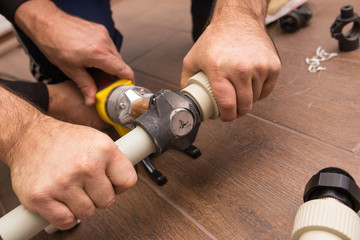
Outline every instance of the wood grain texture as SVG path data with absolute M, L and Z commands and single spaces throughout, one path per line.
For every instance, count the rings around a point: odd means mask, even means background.
M 252 113 L 290 128 L 326 142 L 352 151 L 357 151 L 360 135 L 360 71 L 360 50 L 348 52 L 339 52 L 337 40 L 331 38 L 330 27 L 339 13 L 342 6 L 351 3 L 355 9 L 360 9 L 360 1 L 325 1 L 309 1 L 309 6 L 313 11 L 313 17 L 310 21 L 308 26 L 293 34 L 287 34 L 282 32 L 278 25 L 271 25 L 269 31 L 279 51 L 282 61 L 282 70 L 276 86 L 271 96 L 264 100 L 256 103 Z M 327 67 L 325 71 L 314 73 L 307 72 L 308 66 L 305 62 L 305 58 L 314 56 L 319 45 L 323 47 L 327 52 L 337 52 L 338 56 L 328 61 L 322 62 L 320 66 Z M 320 7 L 326 4 L 327 7 Z
M 126 1 L 118 1 L 116 4 L 112 4 L 113 16 L 115 24 L 124 35 L 124 41 L 121 53 L 126 61 L 131 64 L 134 61 L 140 58 L 145 54 L 152 51 L 163 51 L 164 47 L 156 48 L 165 44 L 173 36 L 180 32 L 188 33 L 191 28 L 190 1 L 146 0 L 138 0 Z M 149 71 L 153 74 L 156 73 L 161 74 L 163 69 L 159 63 L 156 68 Z M 156 63 L 159 59 L 151 59 L 151 62 L 144 62 L 145 66 L 154 62 Z M 183 49 L 178 45 L 172 45 L 172 48 Z M 187 39 L 191 44 L 191 38 L 189 33 Z M 142 65 L 138 70 L 144 70 Z M 165 66 L 173 65 L 175 64 L 166 64 Z M 179 67 L 181 71 L 181 65 L 175 65 Z M 178 56 L 180 60 L 182 56 Z M 156 70 L 160 67 L 160 71 Z M 179 77 L 174 74 L 173 76 Z
M 311 136 L 352 151 L 355 149 L 360 139 L 360 83 L 359 85 L 360 77 L 359 71 L 360 67 L 360 53 L 359 56 L 359 61 L 342 59 L 335 57 L 322 65 L 328 68 L 324 72 L 308 73 L 305 61 L 306 56 L 296 51 L 288 50 L 279 50 L 283 60 L 282 70 L 276 86 L 271 95 L 266 99 L 255 104 L 252 113 L 256 115 L 271 121 L 275 121 L 290 128 Z
M 116 203 L 108 209 L 104 210 L 98 210 L 94 217 L 81 223 L 73 229 L 68 231 L 59 231 L 52 235 L 42 232 L 32 239 L 77 239 L 81 240 L 86 239 L 92 240 L 105 239 L 109 240 L 128 239 L 146 239 L 150 240 L 155 239 L 193 239 L 197 238 L 206 239 L 211 239 L 172 206 L 154 192 L 140 180 L 135 187 L 120 196 L 116 197 Z
M 182 61 L 186 54 L 190 50 L 192 43 L 189 33 L 176 32 L 164 42 L 145 54 L 141 57 L 131 62 L 130 65 L 135 69 L 141 69 L 142 72 L 153 75 L 161 79 L 165 82 L 170 82 L 178 84 L 180 83 L 181 72 L 182 68 Z M 167 64 L 170 62 L 172 64 Z
M 255 117 L 249 116 L 228 124 L 224 124 L 216 121 L 203 123 L 195 145 L 204 151 L 202 157 L 197 160 L 192 160 L 174 151 L 170 151 L 155 160 L 156 165 L 169 175 L 169 183 L 162 189 L 168 197 L 178 204 L 209 230 L 219 239 L 288 239 L 291 233 L 293 221 L 296 211 L 302 200 L 302 196 L 305 185 L 311 176 L 324 167 L 335 166 L 348 170 L 358 182 L 360 170 L 358 166 L 359 158 L 352 153 L 306 137 L 296 132 L 292 132 L 278 125 Z

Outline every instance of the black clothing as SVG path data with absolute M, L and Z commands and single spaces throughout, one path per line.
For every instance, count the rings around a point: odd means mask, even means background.
M 14 24 L 14 14 L 16 10 L 23 2 L 24 2 L 28 0 L 3 0 L 5 1 L 0 1 L 0 14 L 4 15 L 8 20 Z
M 1 79 L 0 80 L 0 85 L 4 87 L 25 100 L 26 100 L 43 112 L 47 112 L 49 104 L 49 95 L 48 90 L 46 85 L 42 83 L 36 83 L 21 81 L 12 81 Z

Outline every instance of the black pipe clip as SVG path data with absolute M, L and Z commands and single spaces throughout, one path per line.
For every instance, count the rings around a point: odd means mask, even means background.
M 351 51 L 357 49 L 359 46 L 360 24 L 360 18 L 358 14 L 354 12 L 353 6 L 349 5 L 341 7 L 341 14 L 337 17 L 335 21 L 330 28 L 331 36 L 339 41 L 339 51 Z M 343 33 L 343 28 L 347 25 L 353 23 L 352 27 L 348 32 Z
M 312 13 L 311 9 L 304 4 L 303 4 L 279 19 L 281 29 L 285 32 L 291 33 L 296 31 L 303 27 L 305 27 L 309 21 L 312 17 Z

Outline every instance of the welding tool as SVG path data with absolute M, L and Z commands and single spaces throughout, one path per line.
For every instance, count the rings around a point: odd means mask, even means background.
M 130 80 L 120 80 L 114 81 L 113 77 L 98 69 L 90 69 L 90 72 L 97 84 L 99 89 L 100 89 L 96 95 L 96 108 L 99 114 L 104 121 L 112 125 L 116 129 L 120 136 L 124 135 L 134 128 L 136 119 L 148 110 L 150 99 L 153 95 L 150 90 L 142 87 L 134 86 Z M 167 178 L 151 163 L 150 158 L 145 158 L 141 163 L 150 177 L 157 185 L 162 186 L 167 182 Z M 189 156 L 195 159 L 201 155 L 200 150 L 196 147 L 191 145 L 184 150 L 182 146 L 179 149 Z M 159 106 L 155 108 L 165 108 L 160 106 Z
M 297 212 L 292 233 L 292 240 L 318 240 L 322 239 L 331 240 L 360 240 L 360 218 L 356 213 L 360 208 L 360 189 L 351 175 L 342 169 L 332 167 L 321 170 L 310 179 L 305 188 L 304 195 L 304 204 L 301 205 Z
M 91 74 L 99 90 L 96 95 L 96 108 L 99 115 L 103 120 L 113 126 L 120 136 L 122 136 L 129 132 L 134 126 L 134 120 L 148 110 L 149 98 L 153 95 L 148 89 L 136 86 L 129 80 L 123 79 L 118 80 L 117 76 L 110 75 L 99 69 L 95 68 L 88 68 L 87 71 Z M 141 162 L 149 176 L 156 184 L 160 186 L 164 185 L 167 181 L 166 177 L 159 171 L 155 167 L 151 162 L 149 158 L 145 158 Z
M 150 97 L 153 95 L 151 91 L 145 88 L 134 86 L 130 80 L 119 80 L 100 90 L 96 95 L 96 102 L 95 106 L 101 118 L 106 122 L 113 126 L 121 137 L 134 128 L 134 123 L 135 119 L 147 111 L 148 106 Z
M 179 149 L 188 149 L 194 141 L 201 121 L 209 118 L 214 119 L 219 117 L 219 112 L 217 104 L 212 92 L 209 81 L 203 72 L 200 72 L 188 80 L 187 87 L 183 89 L 180 93 L 175 93 L 168 90 L 162 90 L 150 96 L 147 111 L 130 123 L 135 128 L 115 142 L 121 151 L 134 165 L 148 156 L 153 153 L 160 154 L 171 147 L 175 147 Z M 57 230 L 38 214 L 28 211 L 24 206 L 20 205 L 0 219 L 0 239 L 7 240 L 25 240 L 30 238 L 45 228 L 52 232 Z M 134 99 L 146 99 L 145 95 L 149 94 L 140 90 L 136 93 L 137 97 L 131 98 L 125 93 L 131 89 L 135 92 L 134 87 L 130 87 L 127 91 L 119 89 L 120 87 L 113 86 L 108 92 L 107 97 L 99 97 L 103 100 L 101 106 L 103 113 L 107 115 L 112 122 L 116 123 L 128 118 L 130 112 L 122 103 L 134 106 L 137 101 Z M 115 94 L 117 90 L 123 92 L 120 94 Z M 113 97 L 118 100 L 108 100 Z M 123 102 L 124 98 L 128 102 Z M 114 113 L 110 113 L 113 109 Z

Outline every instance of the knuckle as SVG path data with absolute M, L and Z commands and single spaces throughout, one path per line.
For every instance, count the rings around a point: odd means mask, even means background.
M 80 173 L 81 175 L 90 176 L 94 176 L 95 173 L 96 175 L 97 170 L 96 161 L 92 161 L 91 158 L 92 157 L 85 156 L 84 157 L 77 160 L 75 168 L 76 168 L 76 172 Z
M 115 201 L 115 195 L 113 194 L 109 195 L 111 196 L 105 197 L 103 201 L 96 204 L 97 207 L 101 209 L 104 209 L 110 207 Z
M 237 109 L 238 117 L 244 116 L 245 115 L 251 111 L 252 107 L 252 102 L 253 104 L 252 100 L 249 99 L 248 101 L 242 102 L 240 106 Z
M 104 135 L 103 135 L 101 139 L 97 144 L 98 144 L 97 146 L 99 150 L 105 153 L 107 152 L 111 152 L 117 150 L 117 148 L 113 141 L 108 137 Z
M 257 62 L 256 65 L 256 70 L 260 72 L 260 73 L 267 72 L 270 67 L 270 66 L 269 62 L 265 61 L 261 61 L 261 60 Z
M 135 171 L 130 172 L 132 173 L 127 174 L 127 177 L 123 176 L 121 180 L 121 183 L 117 184 L 114 187 L 116 194 L 120 194 L 122 193 L 136 184 L 137 180 L 137 176 Z
M 221 114 L 221 119 L 226 122 L 234 120 L 236 116 L 236 103 L 230 99 L 226 100 L 222 100 L 221 102 L 218 102 L 219 107 Z
M 127 181 L 121 182 L 123 183 L 116 186 L 114 186 L 115 192 L 116 194 L 120 194 L 124 192 L 134 185 L 135 184 L 137 180 L 137 175 L 136 177 L 127 179 Z
M 272 64 L 271 70 L 277 73 L 279 73 L 281 70 L 281 65 L 282 65 L 280 60 L 278 57 L 277 60 L 273 61 Z
M 241 117 L 245 115 L 250 112 L 252 108 L 250 107 L 246 108 L 239 108 L 238 111 L 238 117 Z
M 120 61 L 119 60 L 118 65 L 117 67 L 119 72 L 123 72 L 123 71 L 127 70 L 127 65 L 124 61 Z
M 224 111 L 227 112 L 232 111 L 236 106 L 235 102 L 230 99 L 222 99 L 221 103 L 220 101 L 219 104 L 220 108 Z
M 191 66 L 190 58 L 186 56 L 183 60 L 183 70 L 186 69 L 190 68 Z
M 240 76 L 247 76 L 252 74 L 253 70 L 254 67 L 251 64 L 247 63 L 241 63 L 237 65 L 237 71 Z
M 281 69 L 281 65 L 282 65 L 280 58 L 277 56 L 275 56 L 271 58 L 268 63 L 268 67 L 271 72 L 279 73 Z
M 98 31 L 102 31 L 100 32 L 105 33 L 106 32 L 107 34 L 107 30 L 105 26 L 101 24 L 97 24 Z
M 83 204 L 83 210 L 76 216 L 78 219 L 85 220 L 90 218 L 94 215 L 96 210 L 94 205 L 89 203 L 87 204 Z
M 102 41 L 97 41 L 99 42 L 96 42 L 88 46 L 88 51 L 92 54 L 96 56 L 96 55 L 100 55 L 103 51 L 103 46 L 101 42 Z
M 28 191 L 28 198 L 31 203 L 36 205 L 40 207 L 45 206 L 50 200 L 49 195 L 48 195 L 46 190 L 42 187 L 34 187 Z
M 70 214 L 64 214 L 56 215 L 56 217 L 51 221 L 54 225 L 59 227 L 60 229 L 64 229 L 64 230 L 72 228 L 76 223 L 76 219 L 75 219 L 74 215 Z
M 97 36 L 98 42 L 100 46 L 105 43 L 110 43 L 111 41 L 108 30 L 107 29 L 104 25 L 100 24 L 97 24 Z

